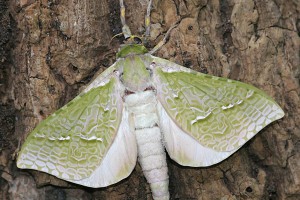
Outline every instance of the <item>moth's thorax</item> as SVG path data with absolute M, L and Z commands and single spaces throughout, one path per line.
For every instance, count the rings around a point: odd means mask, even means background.
M 150 71 L 147 70 L 149 65 L 148 59 L 144 59 L 145 55 L 131 55 L 119 60 L 119 64 L 121 67 L 122 72 L 121 79 L 122 84 L 124 85 L 126 89 L 132 92 L 139 92 L 143 91 L 150 86 L 151 86 L 151 84 L 150 77 L 151 79 Z

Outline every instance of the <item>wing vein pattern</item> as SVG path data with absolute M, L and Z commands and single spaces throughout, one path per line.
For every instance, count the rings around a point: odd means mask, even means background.
M 86 178 L 90 176 L 100 164 L 108 151 L 117 133 L 122 117 L 122 101 L 118 87 L 118 80 L 112 77 L 109 82 L 104 85 L 92 89 L 79 95 L 67 104 L 40 123 L 28 137 L 20 153 L 17 164 L 21 168 L 30 168 L 46 172 L 63 179 L 70 180 L 78 180 Z
M 262 91 L 250 85 L 241 82 L 200 73 L 186 68 L 166 60 L 152 56 L 155 64 L 154 71 L 154 84 L 157 90 L 158 99 L 171 120 L 184 132 L 195 140 L 205 148 L 210 148 L 217 152 L 234 152 L 263 128 L 272 122 L 283 117 L 284 113 L 274 100 L 273 100 Z M 168 141 L 166 141 L 166 147 L 168 151 Z

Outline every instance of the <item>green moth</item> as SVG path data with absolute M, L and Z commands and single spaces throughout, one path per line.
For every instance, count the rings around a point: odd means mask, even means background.
M 129 176 L 136 164 L 137 158 L 150 185 L 154 199 L 169 199 L 168 184 L 169 180 L 166 159 L 165 149 L 173 160 L 184 166 L 203 167 L 218 163 L 230 156 L 262 129 L 272 122 L 283 117 L 284 113 L 278 104 L 262 91 L 250 85 L 241 82 L 200 73 L 183 67 L 167 60 L 152 56 L 143 45 L 130 43 L 122 46 L 117 56 L 117 61 L 88 85 L 84 91 L 67 104 L 43 121 L 30 133 L 22 147 L 17 160 L 17 167 L 42 171 L 71 182 L 93 188 L 104 187 L 115 183 Z M 123 1 L 121 0 L 121 17 L 123 25 L 123 34 L 132 39 L 130 31 L 124 20 L 125 13 Z M 150 16 L 150 1 L 146 18 Z M 150 20 L 145 20 L 148 28 Z

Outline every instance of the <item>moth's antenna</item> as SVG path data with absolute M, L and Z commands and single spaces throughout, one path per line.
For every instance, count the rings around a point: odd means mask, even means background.
M 121 17 L 120 15 L 122 26 L 122 31 L 125 38 L 126 39 L 130 37 L 131 37 L 131 32 L 129 27 L 126 23 L 125 18 L 125 8 L 123 0 L 120 0 L 120 13 Z
M 145 27 L 146 31 L 145 32 L 145 36 L 146 38 L 150 36 L 150 24 L 151 26 L 150 21 L 150 17 L 152 4 L 152 0 L 149 0 L 148 6 L 147 7 L 147 11 L 145 17 Z
M 166 43 L 171 31 L 175 28 L 177 27 L 181 20 L 179 20 L 173 24 L 168 30 L 163 39 L 148 53 L 152 55 L 154 53 L 158 50 Z

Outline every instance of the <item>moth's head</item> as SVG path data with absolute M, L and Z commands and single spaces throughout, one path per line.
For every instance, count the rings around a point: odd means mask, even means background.
M 123 58 L 128 56 L 129 55 L 139 55 L 143 54 L 148 53 L 148 51 L 145 47 L 144 45 L 140 44 L 132 44 L 128 43 L 130 44 L 125 44 L 121 46 L 119 51 L 116 56 L 118 57 L 116 58 Z
M 129 55 L 136 55 L 148 53 L 148 51 L 145 46 L 144 43 L 148 41 L 147 40 L 146 38 L 142 36 L 132 35 L 130 30 L 128 26 L 126 25 L 124 25 L 122 29 L 122 33 L 115 35 L 112 39 L 112 40 L 116 37 L 122 35 L 124 36 L 125 40 L 124 39 L 124 44 L 120 46 L 120 48 L 117 54 L 116 53 L 117 58 L 123 58 L 128 56 Z

